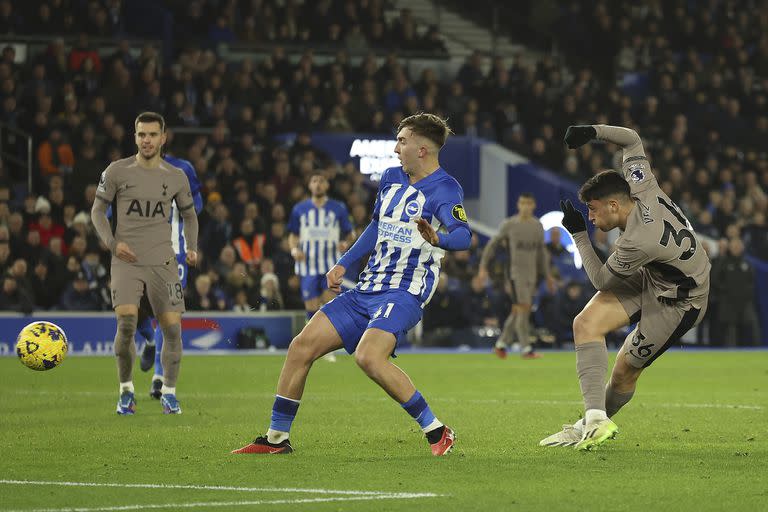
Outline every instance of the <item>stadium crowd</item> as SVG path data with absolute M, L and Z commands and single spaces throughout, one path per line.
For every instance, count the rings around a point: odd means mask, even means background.
M 34 194 L 17 185 L 27 178 L 3 164 L 0 168 L 0 272 L 3 276 L 0 310 L 64 309 L 91 310 L 109 309 L 109 254 L 94 235 L 89 215 L 99 176 L 109 162 L 135 153 L 132 121 L 140 110 L 160 111 L 170 127 L 207 128 L 206 133 L 184 138 L 171 132 L 166 151 L 193 163 L 203 186 L 205 207 L 200 216 L 201 264 L 191 275 L 186 302 L 190 310 L 304 309 L 287 242 L 286 221 L 293 205 L 305 197 L 308 177 L 319 170 L 331 181 L 331 195 L 346 202 L 358 232 L 368 223 L 374 188 L 352 164 L 340 165 L 312 145 L 312 131 L 387 133 L 405 116 L 423 110 L 447 117 L 457 134 L 490 138 L 579 183 L 601 169 L 615 167 L 616 148 L 588 145 L 567 155 L 561 139 L 565 125 L 581 123 L 609 123 L 635 127 L 643 138 L 663 189 L 682 207 L 698 232 L 712 238 L 713 268 L 723 282 L 743 281 L 742 291 L 754 285 L 744 252 L 768 261 L 768 158 L 763 147 L 768 127 L 768 17 L 735 8 L 748 2 L 709 2 L 712 8 L 695 9 L 690 2 L 650 2 L 642 9 L 629 2 L 560 2 L 551 23 L 561 54 L 532 61 L 523 55 L 487 58 L 477 52 L 447 81 L 431 68 L 414 77 L 394 49 L 427 51 L 439 59 L 445 51 L 438 28 L 418 26 L 407 8 L 388 24 L 383 0 L 298 2 L 250 1 L 165 1 L 175 22 L 173 62 L 163 62 L 159 48 L 147 43 L 135 57 L 126 39 L 125 0 L 49 0 L 22 6 L 9 0 L 0 0 L 0 35 L 44 34 L 52 37 L 45 50 L 19 63 L 11 45 L 0 54 L 0 122 L 31 134 L 34 142 Z M 447 256 L 440 288 L 424 319 L 427 329 L 472 324 L 497 327 L 509 311 L 509 296 L 498 278 L 490 285 L 475 278 L 481 248 L 476 237 L 470 250 Z M 572 260 L 556 240 L 548 248 L 560 276 L 558 290 L 543 290 L 539 314 L 564 320 L 562 326 L 549 326 L 557 340 L 567 341 L 571 319 L 590 294 L 589 284 L 569 277 Z M 733 298 L 714 281 L 708 340 L 737 340 L 728 334 L 734 311 L 755 310 L 748 292 Z M 220 43 L 273 43 L 268 57 L 230 62 L 216 54 Z M 324 43 L 338 50 L 330 63 L 319 65 L 312 49 L 301 52 L 295 65 L 281 43 Z M 117 50 L 105 57 L 91 42 L 91 37 L 114 38 Z M 293 146 L 279 145 L 272 135 L 297 132 Z M 243 259 L 238 240 L 258 249 Z M 359 63 L 349 54 L 363 49 Z M 594 55 L 587 63 L 576 55 Z

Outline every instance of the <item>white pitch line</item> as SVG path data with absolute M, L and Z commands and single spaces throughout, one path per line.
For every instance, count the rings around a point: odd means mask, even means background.
M 577 400 L 541 400 L 509 399 L 459 399 L 452 396 L 433 400 L 448 403 L 477 404 L 523 404 L 546 405 L 580 405 L 584 402 Z M 748 404 L 708 403 L 650 403 L 644 402 L 644 404 L 651 407 L 655 406 L 670 408 L 704 408 L 727 409 L 763 410 L 766 406 Z M 258 397 L 274 397 L 274 393 L 208 393 L 190 392 L 183 396 L 190 398 L 235 398 L 240 399 Z M 68 392 L 60 391 L 15 390 L 11 393 L 23 395 L 64 395 L 69 396 L 73 395 L 90 396 L 113 396 L 112 392 L 74 391 Z M 322 400 L 349 400 L 348 396 L 324 393 L 314 393 L 312 397 Z M 361 396 L 354 399 L 358 401 L 379 402 L 387 402 L 391 400 L 386 397 L 369 397 Z M 519 396 L 525 393 L 513 393 L 509 396 Z
M 345 490 L 321 489 L 289 488 L 249 487 L 226 486 L 159 484 L 102 483 L 98 482 L 41 481 L 26 480 L 0 479 L 0 484 L 19 485 L 43 485 L 77 487 L 102 487 L 125 488 L 164 489 L 176 489 L 199 490 L 254 492 L 276 492 L 347 495 L 372 497 L 381 496 L 411 498 L 420 498 L 437 497 L 441 495 L 432 493 L 398 493 L 379 491 Z
M 415 498 L 425 497 L 419 494 L 409 495 L 405 493 L 397 493 L 399 494 L 385 495 L 329 498 L 310 498 L 290 500 L 260 500 L 225 502 L 201 502 L 158 504 L 145 504 L 93 507 L 81 507 L 34 509 L 2 509 L 0 512 L 100 512 L 123 511 L 150 509 L 163 509 L 167 508 L 174 509 L 184 508 L 241 506 L 316 503 L 375 500 Z

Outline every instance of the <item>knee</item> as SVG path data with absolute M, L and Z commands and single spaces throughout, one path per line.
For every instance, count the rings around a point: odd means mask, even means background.
M 181 339 L 181 328 L 180 324 L 169 324 L 171 325 L 162 326 L 161 328 L 163 335 L 164 343 L 180 343 Z
M 587 311 L 582 311 L 573 319 L 573 335 L 575 340 L 583 340 L 604 335 L 604 333 L 600 332 L 600 327 L 591 315 Z
M 311 363 L 320 356 L 315 354 L 310 339 L 302 332 L 292 339 L 288 349 L 287 358 L 304 363 Z
M 119 315 L 117 321 L 117 330 L 118 338 L 122 341 L 127 340 L 131 342 L 135 334 L 137 325 L 137 315 L 128 315 Z
M 357 350 L 354 355 L 356 364 L 369 376 L 373 374 L 378 366 L 380 362 L 373 354 L 371 354 L 364 350 Z

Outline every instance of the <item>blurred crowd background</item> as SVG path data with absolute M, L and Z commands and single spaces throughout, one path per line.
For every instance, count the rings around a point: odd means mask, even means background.
M 331 182 L 330 196 L 346 202 L 358 233 L 368 224 L 376 187 L 351 164 L 339 164 L 312 144 L 313 132 L 391 133 L 402 117 L 426 110 L 447 117 L 456 134 L 492 140 L 577 183 L 615 164 L 616 147 L 588 145 L 577 151 L 566 151 L 561 137 L 569 124 L 606 123 L 633 127 L 641 135 L 662 188 L 684 211 L 697 231 L 713 240 L 707 247 L 713 256 L 712 303 L 697 340 L 712 344 L 758 343 L 753 271 L 745 253 L 768 262 L 768 156 L 768 9 L 763 1 L 622 1 L 460 2 L 440 3 L 482 23 L 489 8 L 530 51 L 507 56 L 473 52 L 451 77 L 428 65 L 412 75 L 406 62 L 414 55 L 439 63 L 448 56 L 438 22 L 416 20 L 412 12 L 382 0 L 183 0 L 143 3 L 155 17 L 131 18 L 128 0 L 43 0 L 35 2 L 0 1 L 0 41 L 35 35 L 39 50 L 18 58 L 12 45 L 5 45 L 0 56 L 0 123 L 33 136 L 33 173 L 30 188 L 26 171 L 0 161 L 0 310 L 109 310 L 109 254 L 95 236 L 89 216 L 99 176 L 109 162 L 135 153 L 132 122 L 139 111 L 162 112 L 170 129 L 166 152 L 191 161 L 203 186 L 204 209 L 200 216 L 201 266 L 190 271 L 186 306 L 191 310 L 249 310 L 304 309 L 287 242 L 286 221 L 294 204 L 307 197 L 308 176 L 321 171 Z M 457 343 L 455 333 L 469 325 L 490 332 L 502 325 L 510 306 L 503 254 L 496 260 L 490 283 L 476 278 L 482 240 L 475 235 L 471 250 L 448 255 L 438 291 L 424 317 L 425 343 Z M 541 342 L 568 342 L 572 319 L 593 293 L 555 232 L 548 246 L 558 286 L 541 289 L 535 317 Z M 222 47 L 253 43 L 261 56 L 234 60 L 222 57 Z M 244 262 L 232 244 L 239 237 L 257 241 L 262 253 Z M 171 24 L 160 39 L 134 44 L 144 25 Z M 610 238 L 596 234 L 597 249 L 610 254 Z M 292 145 L 279 143 L 276 134 L 297 133 Z M 15 151 L 11 140 L 3 139 L 4 151 Z M 331 57 L 318 59 L 315 47 Z

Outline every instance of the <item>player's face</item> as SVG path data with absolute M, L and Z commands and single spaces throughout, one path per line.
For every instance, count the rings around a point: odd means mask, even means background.
M 321 197 L 326 195 L 329 185 L 328 181 L 322 176 L 312 176 L 310 180 L 309 187 L 310 192 L 313 197 Z
M 525 197 L 520 197 L 517 202 L 518 213 L 522 216 L 532 216 L 535 209 L 536 205 L 535 201 L 531 198 Z
M 601 200 L 595 199 L 587 203 L 588 209 L 588 219 L 599 229 L 606 232 L 611 230 L 619 225 L 619 218 L 617 202 L 610 200 Z
M 159 155 L 163 144 L 166 142 L 166 135 L 161 130 L 160 122 L 139 122 L 136 127 L 135 140 L 137 147 L 142 158 L 149 160 Z
M 411 132 L 410 128 L 403 128 L 397 135 L 397 143 L 394 151 L 398 156 L 404 170 L 408 173 L 415 171 L 417 168 L 419 158 L 425 154 L 426 150 L 423 145 L 419 144 L 418 138 Z

